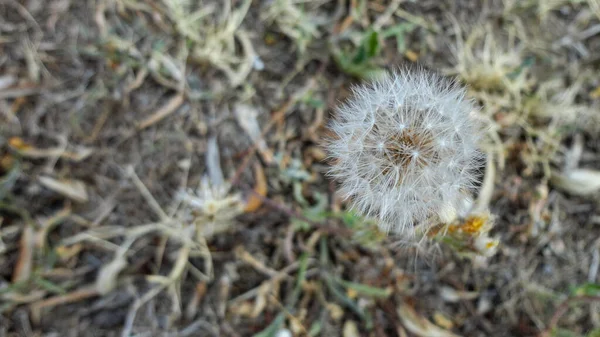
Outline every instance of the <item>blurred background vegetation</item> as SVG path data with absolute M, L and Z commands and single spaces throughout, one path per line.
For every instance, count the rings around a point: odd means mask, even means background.
M 419 0 L 0 0 L 0 336 L 600 336 L 600 171 L 600 2 L 596 0 Z M 499 241 L 493 255 L 474 251 L 470 234 L 482 231 L 481 219 L 464 219 L 442 239 L 419 245 L 380 233 L 373 221 L 355 216 L 335 194 L 336 185 L 324 176 L 328 166 L 322 140 L 328 135 L 327 122 L 337 104 L 349 96 L 352 85 L 413 63 L 462 80 L 482 109 L 477 116 L 490 126 L 482 148 L 489 157 L 477 204 L 494 218 L 490 234 Z

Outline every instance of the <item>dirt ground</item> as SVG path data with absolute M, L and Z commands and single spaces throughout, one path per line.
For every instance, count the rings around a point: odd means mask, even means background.
M 521 0 L 453 1 L 419 0 L 0 0 L 0 336 L 588 336 L 600 335 L 600 0 Z M 397 68 L 416 63 L 464 82 L 481 109 L 477 116 L 490 127 L 481 147 L 488 159 L 477 200 L 489 211 L 490 237 L 497 240 L 497 251 L 487 256 L 468 251 L 468 246 L 431 236 L 419 244 L 379 232 L 374 222 L 352 213 L 335 193 L 336 184 L 325 175 L 329 166 L 323 144 L 334 107 L 351 95 L 351 86 Z

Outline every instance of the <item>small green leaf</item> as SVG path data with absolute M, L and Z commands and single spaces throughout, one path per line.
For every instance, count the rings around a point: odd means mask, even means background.
M 576 296 L 595 296 L 600 295 L 600 284 L 592 283 L 586 283 L 574 289 L 573 288 L 572 294 Z
M 358 49 L 357 52 L 352 61 L 353 64 L 358 65 L 368 62 L 371 58 L 375 57 L 379 54 L 380 48 L 379 39 L 379 35 L 376 31 L 372 30 L 366 33 L 362 40 L 361 44 Z
M 366 48 L 362 45 L 361 45 L 356 52 L 350 63 L 346 67 L 358 66 L 362 65 L 368 61 L 367 53 L 366 52 Z
M 349 75 L 362 79 L 372 80 L 383 77 L 386 73 L 385 69 L 371 64 L 370 60 L 367 60 L 366 55 L 366 49 L 361 46 L 356 52 L 356 53 L 352 59 L 346 53 L 339 50 L 339 48 L 331 47 L 331 53 L 336 64 L 340 70 Z
M 368 31 L 365 41 L 365 46 L 366 54 L 369 59 L 378 55 L 380 50 L 379 37 L 379 36 L 378 32 L 374 31 L 370 31 L 369 33 Z
M 407 48 L 406 43 L 406 33 L 410 33 L 415 29 L 415 25 L 411 23 L 402 23 L 391 27 L 381 32 L 382 39 L 386 39 L 390 37 L 396 37 L 397 51 L 401 53 L 405 52 Z
M 355 213 L 351 211 L 346 211 L 337 216 L 342 220 L 345 225 L 350 228 L 355 228 L 359 226 L 362 219 L 360 216 Z
M 508 78 L 512 80 L 516 79 L 524 70 L 532 67 L 535 63 L 535 58 L 533 57 L 527 57 L 515 70 L 508 74 L 507 75 Z
M 306 279 L 306 272 L 308 268 L 308 260 L 309 254 L 305 253 L 299 258 L 299 264 L 300 264 L 297 278 L 296 285 L 292 294 L 290 301 L 290 306 L 294 306 L 300 296 L 302 290 L 302 286 Z

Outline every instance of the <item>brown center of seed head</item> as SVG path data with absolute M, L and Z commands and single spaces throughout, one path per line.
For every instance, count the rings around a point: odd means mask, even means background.
M 439 155 L 434 146 L 433 138 L 430 132 L 421 130 L 416 132 L 413 128 L 408 128 L 393 135 L 386 144 L 386 149 L 390 156 L 390 158 L 396 165 L 400 165 L 405 169 L 411 164 L 415 164 L 419 167 L 423 167 L 431 163 L 436 162 L 439 157 Z
M 401 167 L 404 173 L 412 167 L 421 168 L 438 162 L 440 155 L 434 144 L 434 138 L 430 131 L 417 129 L 413 126 L 389 135 L 386 138 L 383 154 L 390 164 L 382 169 L 382 175 L 388 175 L 394 167 Z M 402 180 L 397 182 L 401 184 Z

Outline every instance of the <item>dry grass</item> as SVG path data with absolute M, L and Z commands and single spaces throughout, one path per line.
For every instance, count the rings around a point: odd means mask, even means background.
M 276 336 L 422 336 L 597 336 L 600 328 L 600 202 L 600 106 L 599 95 L 600 6 L 597 0 L 457 1 L 412 1 L 243 0 L 233 1 L 137 0 L 0 0 L 0 317 L 0 336 Z M 437 245 L 427 246 L 400 242 L 379 233 L 374 224 L 347 211 L 324 174 L 327 165 L 321 145 L 329 115 L 358 77 L 374 76 L 384 69 L 415 62 L 462 79 L 483 108 L 477 116 L 491 126 L 482 147 L 488 154 L 486 173 L 476 207 L 479 214 L 436 230 Z M 493 244 L 495 254 L 479 254 L 481 244 Z

